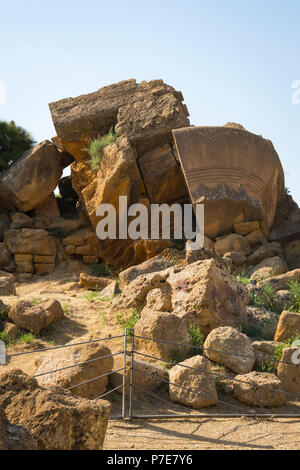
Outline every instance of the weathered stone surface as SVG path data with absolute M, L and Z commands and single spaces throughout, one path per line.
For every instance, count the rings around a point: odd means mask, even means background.
M 8 420 L 3 410 L 0 407 L 0 451 L 4 450 L 8 450 L 12 451 L 17 450 L 37 450 L 37 445 L 33 437 L 30 433 L 24 426 L 12 425 Z
M 133 380 L 134 386 L 132 391 L 134 396 L 138 397 L 145 396 L 145 392 L 139 389 L 140 386 L 148 391 L 155 391 L 164 381 L 168 381 L 169 377 L 167 370 L 161 366 L 156 364 L 152 364 L 135 356 L 134 361 Z M 110 375 L 110 381 L 112 388 L 120 386 L 123 382 L 123 370 Z M 125 379 L 126 386 L 125 390 L 127 395 L 129 394 L 130 386 L 130 371 L 131 361 L 129 356 L 126 359 L 126 381 Z M 124 367 L 124 358 L 120 356 L 115 356 L 114 367 L 115 370 Z M 117 390 L 119 394 L 123 394 L 123 386 Z
M 284 274 L 272 277 L 265 280 L 260 281 L 257 285 L 258 288 L 262 288 L 263 286 L 267 284 L 277 291 L 287 289 L 289 281 L 300 281 L 300 269 L 294 269 L 296 270 L 286 272 Z
M 5 411 L 8 418 L 13 425 L 25 426 L 32 435 L 37 443 L 39 450 L 98 450 L 102 449 L 111 406 L 109 402 L 102 400 L 93 401 L 73 396 L 71 393 L 58 387 L 40 387 L 35 379 L 18 370 L 10 370 L 0 374 L 0 405 Z
M 46 201 L 55 189 L 62 174 L 63 168 L 61 160 L 61 156 L 54 144 L 47 140 L 45 140 L 28 151 L 13 165 L 7 170 L 0 180 L 0 197 L 3 205 L 9 208 L 17 207 L 21 211 L 26 212 L 33 209 Z
M 248 222 L 243 222 L 234 224 L 234 232 L 241 235 L 245 236 L 251 233 L 252 232 L 257 231 L 260 229 L 260 225 L 259 221 L 252 221 Z
M 190 335 L 187 327 L 181 318 L 172 313 L 166 312 L 161 312 L 145 309 L 142 313 L 140 320 L 139 319 L 135 326 L 135 335 L 151 338 L 157 340 L 164 340 L 188 344 L 190 341 Z M 138 351 L 145 351 L 149 354 L 151 354 L 159 359 L 171 360 L 175 360 L 175 357 L 186 357 L 188 349 L 187 347 L 179 346 L 175 344 L 171 344 L 162 342 L 147 340 L 135 337 L 135 344 Z
M 125 135 L 133 142 L 143 140 L 144 142 L 149 140 L 152 147 L 157 143 L 165 143 L 164 139 L 158 139 L 174 128 L 182 127 L 189 124 L 187 108 L 181 103 L 183 99 L 182 94 L 166 84 L 161 80 L 154 80 L 137 84 L 135 80 L 128 80 L 104 87 L 95 92 L 73 98 L 64 99 L 49 105 L 54 125 L 61 143 L 66 150 L 74 156 L 76 160 L 81 160 L 84 155 L 83 149 L 86 145 L 86 139 L 106 134 L 112 125 L 116 124 L 116 132 L 118 136 Z
M 7 247 L 5 243 L 0 243 L 0 266 L 10 271 L 14 269 L 14 265 L 11 254 Z
M 145 306 L 148 293 L 152 290 L 158 288 L 171 292 L 171 288 L 167 281 L 170 271 L 174 268 L 170 268 L 164 271 L 146 274 L 138 277 L 128 285 L 124 288 L 120 295 L 113 300 L 112 303 L 111 310 L 113 314 L 117 313 L 120 311 L 126 310 L 137 307 L 141 308 Z
M 290 347 L 288 348 L 284 348 L 282 352 L 282 356 L 281 361 L 278 365 L 277 370 L 277 377 L 281 380 L 282 384 L 282 389 L 288 392 L 296 394 L 299 398 L 300 392 L 300 366 L 299 361 L 300 357 L 299 348 L 294 348 Z M 298 364 L 295 364 L 295 360 L 297 360 Z
M 18 213 L 20 212 L 16 213 L 11 216 L 12 222 L 10 226 L 10 229 L 33 228 L 34 222 L 32 218 L 27 215 L 23 213 Z
M 249 274 L 251 279 L 254 279 L 258 281 L 264 279 L 274 276 L 278 275 L 283 274 L 287 271 L 287 266 L 284 260 L 280 256 L 276 256 L 271 258 L 266 258 L 250 270 Z
M 178 153 L 193 203 L 204 203 L 205 209 L 205 234 L 213 238 L 220 234 L 232 231 L 234 224 L 254 220 L 266 220 L 268 227 L 272 224 L 275 214 L 277 202 L 284 190 L 284 175 L 279 158 L 271 142 L 247 131 L 235 128 L 225 127 L 192 127 L 174 130 L 173 133 Z M 260 165 L 263 160 L 264 166 Z
M 223 256 L 225 253 L 232 252 L 241 252 L 247 255 L 251 252 L 250 246 L 247 240 L 243 236 L 233 233 L 217 239 L 215 245 L 215 250 L 218 254 Z
M 281 215 L 278 221 L 277 227 L 272 230 L 271 235 L 271 240 L 274 241 L 284 242 L 286 243 L 295 240 L 299 239 L 300 235 L 300 210 L 296 204 L 291 204 L 291 208 L 289 201 L 288 204 L 284 207 Z
M 145 308 L 155 310 L 155 311 L 170 312 L 172 311 L 172 297 L 170 293 L 162 289 L 153 289 L 148 293 L 147 298 L 147 304 Z
M 246 258 L 244 253 L 235 251 L 230 251 L 232 252 L 225 253 L 223 257 L 226 259 L 228 259 L 234 264 L 237 266 L 239 266 L 245 263 L 246 262 Z
M 139 265 L 130 267 L 123 271 L 119 275 L 121 288 L 123 288 L 139 276 L 145 274 L 162 271 L 172 266 L 172 265 L 168 260 L 161 256 L 157 256 Z
M 41 217 L 46 216 L 50 218 L 50 220 L 56 218 L 60 216 L 60 213 L 58 205 L 58 200 L 55 195 L 54 193 L 51 193 L 49 197 L 42 203 L 35 207 L 35 216 L 37 217 Z
M 263 232 L 259 230 L 257 230 L 250 233 L 245 237 L 247 240 L 251 247 L 253 247 L 257 245 L 266 244 L 268 243 L 266 238 Z
M 176 202 L 184 198 L 187 199 L 187 190 L 184 181 L 183 175 L 179 164 L 174 156 L 172 146 L 169 144 L 165 144 L 164 146 L 158 147 L 141 155 L 138 161 L 144 183 L 151 203 L 159 203 L 173 202 L 175 198 Z
M 182 317 L 187 316 L 192 312 L 196 312 L 198 319 L 198 326 L 200 326 L 205 335 L 214 328 L 223 325 L 238 325 L 246 320 L 246 313 L 245 306 L 248 301 L 248 293 L 246 288 L 238 281 L 231 276 L 227 270 L 220 268 L 214 259 L 203 261 L 198 261 L 170 275 L 167 280 L 172 290 L 172 303 L 174 312 Z
M 1 213 L 0 214 L 0 242 L 4 241 L 3 240 L 4 233 L 8 228 L 9 230 L 10 224 L 10 219 L 7 214 Z
M 13 323 L 5 322 L 3 327 L 3 331 L 7 333 L 11 339 L 15 340 L 19 336 L 21 331 L 19 327 L 15 324 Z
M 210 361 L 204 357 L 199 355 L 190 358 L 173 367 L 169 372 L 169 376 L 170 384 L 169 388 L 171 401 L 177 403 L 181 403 L 196 409 L 217 404 L 218 398 L 215 383 L 215 379 L 214 375 L 209 373 L 211 369 Z M 193 370 L 193 368 L 199 369 L 201 370 Z
M 283 251 L 285 259 L 287 263 L 289 269 L 291 270 L 295 269 L 300 268 L 300 238 L 299 240 L 295 240 L 290 242 L 284 246 Z
M 76 346 L 76 343 L 82 342 L 76 339 L 67 344 L 74 345 L 69 348 L 60 349 L 46 353 L 42 358 L 35 375 L 45 372 L 58 369 L 69 366 L 73 364 L 82 363 L 87 361 L 91 362 L 57 372 L 52 373 L 38 377 L 39 384 L 43 386 L 48 385 L 55 385 L 67 389 L 86 381 L 98 377 L 111 371 L 113 367 L 114 361 L 113 357 L 107 357 L 103 359 L 97 359 L 111 354 L 110 349 L 101 342 L 89 343 Z M 108 382 L 108 377 L 106 376 L 74 388 L 70 391 L 75 395 L 86 398 L 93 399 L 98 397 L 105 393 Z M 88 339 L 80 339 L 84 341 Z
M 273 374 L 260 372 L 252 372 L 244 375 L 238 375 L 234 378 L 240 382 L 234 381 L 234 396 L 240 401 L 248 405 L 265 407 L 278 406 L 285 404 L 285 393 L 281 389 L 282 385 L 280 380 Z
M 13 280 L 9 278 L 6 276 L 4 277 L 0 277 L 0 295 L 3 296 L 7 296 L 16 295 L 16 290 L 15 286 L 12 281 Z
M 211 331 L 207 337 L 204 344 L 204 354 L 211 360 L 220 364 L 224 365 L 235 372 L 240 374 L 244 374 L 248 373 L 252 370 L 255 360 L 253 347 L 249 338 L 234 328 L 226 326 L 217 328 Z
M 283 311 L 280 316 L 275 334 L 274 341 L 282 341 L 293 338 L 295 336 L 300 334 L 300 314 L 287 311 Z
M 280 313 L 284 310 L 290 310 L 290 309 L 293 305 L 293 294 L 288 290 L 278 290 L 272 300 L 272 305 L 274 306 L 274 310 L 279 313 Z
M 101 290 L 108 286 L 111 282 L 111 279 L 105 277 L 101 277 L 91 276 L 84 273 L 80 273 L 80 286 L 91 290 Z
M 53 263 L 35 263 L 34 265 L 35 273 L 38 275 L 46 275 L 52 273 L 55 269 L 55 264 Z
M 39 334 L 41 330 L 53 322 L 56 321 L 64 316 L 62 308 L 58 300 L 53 300 L 47 301 L 35 306 L 34 307 L 30 301 L 21 300 L 12 306 L 9 312 L 9 318 L 19 327 L 30 331 L 35 334 Z
M 15 254 L 14 257 L 16 263 L 28 262 L 32 262 L 33 260 L 33 255 L 31 254 L 27 254 L 23 253 L 25 254 Z
M 277 242 L 272 242 L 261 246 L 255 250 L 252 254 L 247 257 L 247 261 L 248 265 L 256 265 L 262 261 L 266 258 L 270 258 L 276 256 L 283 257 L 283 255 L 280 244 Z
M 55 256 L 39 255 L 34 255 L 34 262 L 37 263 L 41 263 L 50 264 L 55 262 Z
M 247 328 L 252 331 L 255 336 L 260 338 L 269 340 L 273 339 L 276 329 L 278 320 L 278 316 L 276 313 L 269 311 L 262 307 L 248 306 L 246 307 L 247 315 Z
M 22 229 L 20 230 L 10 230 L 5 232 L 4 239 L 7 246 L 10 251 L 15 254 L 23 254 L 50 255 L 56 255 L 56 245 L 54 240 L 45 230 L 29 229 Z
M 281 343 L 277 341 L 253 341 L 252 345 L 254 349 L 254 353 L 256 358 L 256 361 L 262 361 L 263 363 L 266 361 L 270 361 L 274 360 L 275 356 L 274 355 L 276 348 L 280 346 Z M 275 367 L 276 363 L 277 362 L 273 362 L 272 363 Z

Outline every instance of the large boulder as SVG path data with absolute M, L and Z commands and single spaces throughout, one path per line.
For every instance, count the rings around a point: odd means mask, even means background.
M 54 239 L 45 230 L 29 229 L 24 229 L 18 230 L 9 230 L 5 232 L 4 236 L 4 240 L 7 246 L 11 253 L 16 254 L 32 254 L 37 255 L 56 256 L 56 245 Z
M 25 301 L 21 300 L 14 304 L 9 311 L 9 318 L 20 328 L 28 330 L 37 335 L 39 334 L 41 330 L 45 328 L 52 323 L 64 317 L 64 313 L 59 301 L 53 300 L 45 301 L 37 305 L 32 305 L 31 301 Z
M 148 391 L 156 391 L 162 384 L 167 382 L 169 378 L 167 369 L 157 364 L 152 364 L 143 360 L 136 355 L 134 359 L 133 381 L 134 385 L 132 392 L 135 397 L 145 396 L 145 391 L 140 389 L 145 389 Z M 131 361 L 131 357 L 126 357 L 125 382 L 125 391 L 126 395 L 129 395 L 130 389 Z M 112 374 L 110 377 L 110 382 L 113 388 L 118 387 L 123 383 L 123 368 L 122 370 Z M 124 367 L 124 358 L 120 356 L 116 356 L 114 365 L 114 369 L 117 370 Z M 123 386 L 117 389 L 117 393 L 123 394 Z
M 18 161 L 8 169 L 0 179 L 0 193 L 1 205 L 11 209 L 17 208 L 21 211 L 25 212 L 34 209 L 44 203 L 53 192 L 57 185 L 62 174 L 64 165 L 61 159 L 61 155 L 54 144 L 47 139 L 26 152 Z
M 202 356 L 198 355 L 186 360 L 173 367 L 169 372 L 169 376 L 170 384 L 169 389 L 171 402 L 180 403 L 193 408 L 197 409 L 217 404 L 218 398 L 215 382 L 215 378 L 211 371 L 211 365 L 209 360 Z
M 257 248 L 252 254 L 247 257 L 247 262 L 249 266 L 254 265 L 256 265 L 265 259 L 280 256 L 278 257 L 283 257 L 283 255 L 280 244 L 277 242 L 270 242 L 272 243 L 265 244 Z
M 109 402 L 102 400 L 93 401 L 81 398 L 75 397 L 69 392 L 57 387 L 39 387 L 37 380 L 27 375 L 20 370 L 13 369 L 0 374 L 0 405 L 5 411 L 8 418 L 13 425 L 24 426 L 33 435 L 39 450 L 102 450 L 111 406 Z
M 16 290 L 15 286 L 13 282 L 10 278 L 6 276 L 2 276 L 1 278 L 0 276 L 0 295 L 3 296 L 7 296 L 16 295 Z
M 281 381 L 273 374 L 254 371 L 244 375 L 236 375 L 234 383 L 234 396 L 240 401 L 248 405 L 263 407 L 270 407 L 283 405 L 285 402 L 285 393 L 281 389 Z
M 282 388 L 286 391 L 297 395 L 298 399 L 300 395 L 300 352 L 299 348 L 295 347 L 288 347 L 283 349 L 282 353 L 281 362 L 278 363 L 277 372 L 277 377 L 281 380 L 282 384 Z
M 95 228 L 100 219 L 96 215 L 96 209 L 100 204 L 111 203 L 118 210 L 119 196 L 128 196 L 128 205 L 135 203 L 144 203 L 148 208 L 151 202 L 170 202 L 188 198 L 179 164 L 173 151 L 172 129 L 189 125 L 188 112 L 181 93 L 159 80 L 137 84 L 135 80 L 128 80 L 101 89 L 93 93 L 75 98 L 68 98 L 49 105 L 56 130 L 62 146 L 72 154 L 77 161 L 72 164 L 72 184 L 80 199 L 84 203 L 88 215 Z M 108 264 L 126 267 L 141 262 L 154 256 L 169 246 L 164 240 L 141 240 L 101 240 L 101 258 Z M 86 153 L 87 139 L 106 134 L 114 125 L 118 140 L 104 149 L 97 175 L 89 166 Z
M 113 357 L 106 357 L 102 359 L 100 358 L 111 354 L 110 349 L 101 342 L 88 343 L 77 346 L 78 338 L 68 343 L 69 347 L 48 352 L 43 356 L 35 373 L 35 376 L 66 367 L 79 363 L 78 366 L 65 369 L 61 371 L 51 373 L 38 377 L 39 384 L 43 386 L 48 385 L 56 385 L 65 389 L 73 388 L 71 390 L 73 394 L 86 398 L 93 399 L 98 397 L 105 393 L 108 382 L 108 376 L 96 378 L 111 371 L 113 367 L 114 361 Z M 89 380 L 92 380 L 84 385 L 73 387 Z M 88 361 L 91 361 L 85 364 L 81 364 Z
M 285 259 L 290 270 L 300 268 L 300 233 L 299 235 L 299 239 L 291 241 L 284 246 L 283 251 L 285 258 Z
M 150 273 L 162 271 L 172 266 L 172 264 L 165 258 L 161 256 L 157 256 L 150 260 L 135 266 L 130 267 L 123 271 L 119 274 L 120 282 L 120 287 L 123 288 L 138 277 L 138 276 Z
M 293 338 L 294 336 L 298 335 L 300 336 L 300 313 L 295 313 L 288 311 L 283 311 L 280 316 L 275 334 L 274 341 L 282 341 Z
M 183 99 L 182 94 L 166 84 L 161 80 L 154 80 L 147 82 L 136 83 L 136 80 L 132 79 L 104 87 L 95 92 L 73 98 L 67 98 L 49 104 L 53 122 L 62 146 L 77 160 L 81 161 L 85 154 L 83 150 L 86 146 L 86 139 L 107 133 L 111 126 L 115 125 L 117 136 L 125 135 L 132 141 L 142 141 L 144 146 L 146 141 L 150 141 L 147 146 L 154 147 L 164 139 L 160 138 L 172 129 L 185 126 L 189 124 L 187 117 L 188 113 L 186 106 L 182 104 Z
M 135 325 L 135 346 L 137 351 L 141 351 L 154 356 L 158 359 L 164 359 L 172 362 L 186 357 L 188 351 L 188 347 L 179 345 L 175 343 L 182 343 L 186 344 L 190 343 L 191 339 L 188 328 L 180 317 L 172 313 L 155 311 L 146 308 L 142 313 L 141 317 Z
M 246 374 L 252 371 L 255 360 L 253 347 L 249 338 L 244 334 L 240 333 L 236 328 L 228 327 L 220 327 L 211 331 L 204 342 L 204 354 L 212 361 L 223 365 L 235 372 L 239 374 Z
M 287 289 L 288 285 L 289 285 L 290 281 L 300 281 L 300 269 L 294 269 L 296 270 L 286 272 L 286 273 L 268 278 L 269 279 L 259 281 L 257 284 L 258 289 L 262 288 L 266 285 L 271 286 L 276 292 Z
M 250 336 L 257 338 L 269 340 L 273 339 L 276 329 L 278 321 L 278 315 L 275 313 L 264 308 L 264 307 L 246 306 L 247 316 L 247 330 Z
M 241 252 L 245 255 L 249 255 L 251 251 L 250 246 L 246 238 L 241 235 L 232 233 L 233 234 L 225 235 L 222 237 L 218 237 L 215 244 L 215 250 L 218 254 L 223 256 L 225 253 L 232 252 Z
M 244 285 L 231 276 L 228 271 L 219 267 L 215 260 L 211 259 L 210 260 L 198 261 L 170 275 L 167 280 L 172 290 L 172 299 L 173 311 L 182 317 L 189 317 L 191 312 L 197 312 L 198 324 L 206 335 L 213 328 L 224 325 L 236 325 L 246 322 L 246 311 L 245 306 L 248 301 L 248 292 Z
M 13 451 L 18 450 L 37 450 L 37 445 L 33 437 L 29 431 L 23 426 L 14 425 L 9 422 L 3 410 L 0 407 L 0 451 L 5 450 L 9 450 Z
M 173 133 L 179 157 L 193 203 L 204 203 L 205 209 L 205 234 L 212 238 L 232 231 L 233 225 L 239 222 L 256 221 L 266 221 L 268 228 L 272 225 L 275 214 L 277 202 L 284 191 L 284 174 L 279 158 L 271 142 L 260 136 L 238 128 L 224 127 L 194 127 L 175 129 Z
M 266 258 L 250 270 L 250 278 L 255 280 L 259 280 L 282 274 L 287 272 L 287 266 L 284 260 L 278 256 L 270 258 Z

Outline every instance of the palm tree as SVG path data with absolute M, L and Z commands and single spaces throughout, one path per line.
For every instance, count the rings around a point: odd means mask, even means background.
M 0 174 L 4 172 L 9 168 L 11 164 L 18 160 L 24 153 L 32 147 L 35 142 L 34 141 L 30 133 L 20 126 L 16 126 L 14 121 L 9 122 L 5 121 L 0 121 Z

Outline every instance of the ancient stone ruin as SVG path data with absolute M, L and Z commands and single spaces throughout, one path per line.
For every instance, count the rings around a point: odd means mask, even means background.
M 101 262 L 119 269 L 145 261 L 173 245 L 172 240 L 99 240 L 94 233 L 98 220 L 96 209 L 102 203 L 112 203 L 118 209 L 118 196 L 127 196 L 129 205 L 135 203 L 151 204 L 172 203 L 205 203 L 205 234 L 214 240 L 233 231 L 234 224 L 251 221 L 259 222 L 258 229 L 274 241 L 283 241 L 289 262 L 298 267 L 293 254 L 298 244 L 300 214 L 297 205 L 285 194 L 283 170 L 278 156 L 271 142 L 247 131 L 240 125 L 230 123 L 222 127 L 195 127 L 189 125 L 188 112 L 181 93 L 161 80 L 138 83 L 134 80 L 127 80 L 75 98 L 66 98 L 49 105 L 57 135 L 52 140 L 39 143 L 6 171 L 0 179 L 1 218 L 0 223 L 0 265 L 3 270 L 18 273 L 23 280 L 28 280 L 34 274 L 46 274 L 54 271 L 57 265 L 76 258 L 88 264 Z M 86 144 L 93 138 L 107 134 L 112 127 L 116 132 L 116 141 L 105 148 L 97 170 L 91 168 Z M 61 178 L 63 169 L 70 166 L 71 175 Z M 58 185 L 61 197 L 55 197 L 54 190 Z

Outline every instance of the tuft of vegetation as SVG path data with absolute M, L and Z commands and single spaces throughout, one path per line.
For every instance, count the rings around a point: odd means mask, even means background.
M 40 304 L 43 300 L 44 299 L 38 298 L 34 298 L 30 300 L 30 301 L 32 305 L 36 305 Z
M 30 133 L 23 128 L 16 125 L 14 121 L 6 122 L 8 121 L 0 121 L 0 174 L 4 172 L 15 162 L 28 150 L 32 147 L 35 142 L 34 141 Z
M 282 358 L 282 352 L 284 348 L 290 347 L 296 342 L 300 341 L 300 335 L 295 335 L 295 336 L 286 340 L 281 344 L 275 348 L 274 357 L 276 359 L 280 361 Z
M 100 291 L 93 291 L 89 292 L 89 294 L 85 295 L 85 297 L 89 302 L 93 302 L 98 297 L 100 293 Z
M 128 328 L 128 329 L 133 328 L 141 317 L 140 312 L 141 314 L 141 309 L 139 308 L 133 308 L 132 311 L 131 315 L 127 318 L 126 318 L 124 313 L 120 313 L 117 318 L 117 320 L 118 324 L 122 326 L 123 332 Z M 129 338 L 130 336 L 130 331 L 128 334 Z
M 7 347 L 8 346 L 11 345 L 13 341 L 12 340 L 8 333 L 4 331 L 3 331 L 1 332 L 0 333 L 0 341 L 3 341 Z
M 36 339 L 34 334 L 32 333 L 25 333 L 19 337 L 18 342 L 21 343 L 30 344 Z
M 94 264 L 92 264 L 91 267 L 92 274 L 95 276 L 102 277 L 107 277 L 111 275 L 111 269 L 109 266 L 98 263 Z
M 269 284 L 265 284 L 262 288 L 262 292 L 258 293 L 250 292 L 250 300 L 249 304 L 256 307 L 263 307 L 269 310 L 274 311 L 273 300 L 276 294 L 276 292 L 274 288 Z
M 190 323 L 188 327 L 189 332 L 191 336 L 191 344 L 194 346 L 202 348 L 205 340 L 205 335 L 202 333 L 201 328 L 192 323 Z M 192 356 L 196 355 L 200 353 L 200 351 L 195 348 L 190 348 L 189 355 Z
M 288 283 L 288 288 L 291 293 L 292 293 L 293 299 L 293 306 L 289 308 L 289 311 L 297 313 L 300 313 L 300 283 L 297 281 L 291 281 L 289 282 Z
M 241 282 L 245 285 L 248 285 L 250 282 L 250 272 L 252 268 L 252 266 L 247 266 L 240 274 L 236 276 L 236 279 Z
M 65 313 L 69 313 L 71 308 L 71 305 L 68 303 L 64 303 L 62 304 L 62 308 L 64 312 Z
M 256 361 L 255 370 L 258 372 L 264 372 L 274 374 L 276 374 L 277 368 L 277 363 L 273 361 L 262 360 L 258 360 Z
M 99 136 L 95 138 L 90 140 L 88 144 L 88 147 L 84 149 L 88 154 L 91 158 L 86 162 L 89 164 L 92 171 L 96 171 L 99 168 L 104 148 L 116 141 L 117 136 L 112 126 L 110 130 L 105 136 Z

